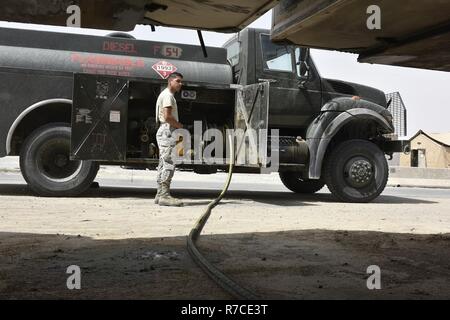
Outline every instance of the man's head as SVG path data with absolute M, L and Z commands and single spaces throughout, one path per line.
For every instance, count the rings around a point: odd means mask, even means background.
M 178 92 L 181 90 L 182 84 L 183 76 L 181 73 L 175 72 L 171 74 L 168 79 L 168 86 L 169 90 L 173 93 Z

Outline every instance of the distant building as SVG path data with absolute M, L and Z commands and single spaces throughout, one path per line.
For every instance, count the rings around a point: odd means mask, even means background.
M 428 168 L 450 168 L 450 133 L 428 134 L 421 130 L 419 130 L 410 140 L 411 151 L 408 155 L 404 154 L 400 154 L 400 166 Z
M 406 108 L 399 92 L 394 92 L 392 93 L 386 94 L 386 98 L 389 103 L 388 109 L 391 113 L 393 117 L 393 121 L 395 132 L 396 137 L 405 137 L 407 134 L 407 113 Z
M 403 101 L 399 92 L 394 92 L 386 94 L 386 99 L 389 104 L 388 109 L 391 113 L 393 117 L 393 123 L 395 131 L 390 137 L 395 140 L 406 136 L 407 134 L 407 111 Z M 388 161 L 389 166 L 400 166 L 400 153 L 394 153 L 392 159 Z

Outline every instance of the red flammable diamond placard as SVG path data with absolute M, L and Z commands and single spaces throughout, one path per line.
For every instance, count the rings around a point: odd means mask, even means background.
M 167 79 L 170 75 L 171 74 L 177 71 L 177 69 L 175 66 L 168 62 L 164 61 L 160 61 L 158 62 L 152 66 L 153 70 L 155 70 L 163 79 Z

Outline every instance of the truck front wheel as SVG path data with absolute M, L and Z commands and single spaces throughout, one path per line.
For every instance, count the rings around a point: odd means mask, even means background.
M 320 180 L 309 180 L 302 178 L 301 172 L 279 172 L 280 178 L 285 187 L 292 191 L 296 193 L 305 194 L 312 194 L 317 192 L 323 188 L 324 182 Z
M 383 152 L 374 144 L 368 141 L 356 139 L 343 142 L 333 149 L 326 160 L 324 170 L 324 179 L 329 189 L 335 197 L 344 202 L 355 202 L 360 203 L 369 202 L 379 196 L 384 189 L 387 183 L 389 170 L 386 158 Z
M 25 141 L 21 149 L 20 160 L 20 166 L 23 177 L 33 191 L 42 196 L 51 196 L 55 197 L 66 196 L 76 196 L 87 190 L 95 178 L 97 174 L 99 167 L 97 163 L 89 161 L 74 161 L 70 160 L 70 145 L 71 129 L 68 124 L 62 123 L 54 123 L 36 129 Z

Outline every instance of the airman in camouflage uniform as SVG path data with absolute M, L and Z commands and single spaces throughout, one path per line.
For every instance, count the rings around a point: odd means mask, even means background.
M 175 164 L 172 156 L 176 143 L 175 138 L 171 133 L 176 129 L 183 128 L 183 125 L 179 122 L 178 115 L 178 109 L 174 94 L 181 90 L 183 76 L 179 73 L 173 73 L 169 76 L 168 83 L 168 87 L 162 91 L 158 98 L 156 105 L 156 118 L 160 126 L 157 132 L 157 140 L 159 151 L 159 161 L 157 178 L 158 190 L 155 199 L 155 203 L 164 206 L 181 206 L 184 204 L 179 200 L 170 196 L 170 186 L 175 170 Z

